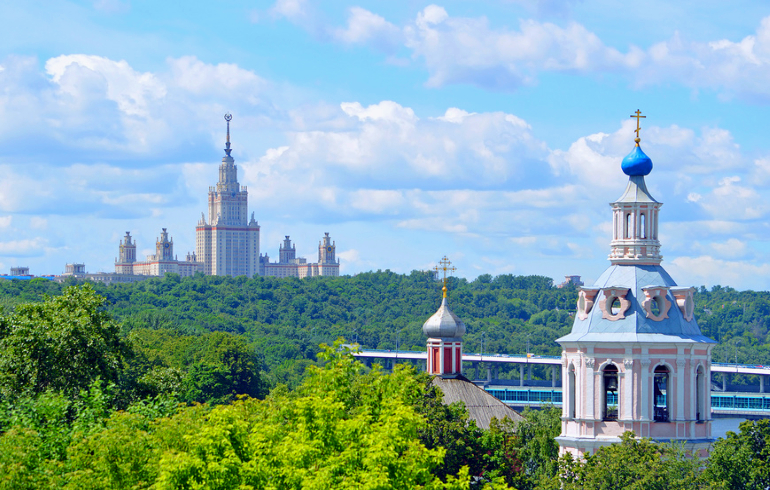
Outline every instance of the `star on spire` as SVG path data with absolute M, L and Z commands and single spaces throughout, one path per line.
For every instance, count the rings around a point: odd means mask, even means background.
M 232 119 L 232 115 L 229 113 L 224 114 L 224 118 L 227 122 L 227 132 L 226 147 L 225 151 L 228 157 L 230 157 L 231 150 L 230 145 L 231 147 L 230 138 L 230 128 L 229 124 Z

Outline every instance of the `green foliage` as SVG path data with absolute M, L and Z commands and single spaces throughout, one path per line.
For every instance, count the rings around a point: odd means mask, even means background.
M 117 382 L 125 361 L 130 354 L 130 349 L 120 337 L 118 327 L 104 308 L 105 300 L 88 285 L 66 288 L 60 296 L 48 298 L 42 303 L 18 304 L 13 313 L 0 319 L 0 394 L 8 399 L 24 394 L 34 394 L 52 390 L 74 397 L 97 379 Z
M 244 337 L 222 332 L 211 332 L 196 336 L 181 334 L 178 330 L 166 329 L 153 330 L 138 329 L 129 333 L 129 339 L 136 352 L 135 360 L 132 367 L 135 373 L 142 373 L 138 379 L 139 390 L 145 397 L 164 393 L 179 395 L 183 401 L 205 403 L 226 403 L 233 400 L 238 394 L 262 399 L 268 392 L 261 371 L 261 364 L 253 348 L 249 345 Z
M 555 439 L 561 432 L 561 408 L 550 407 L 539 410 L 531 410 L 527 408 L 522 414 L 525 418 L 516 425 L 514 447 L 522 466 L 521 470 L 522 476 L 517 486 L 518 490 L 534 489 L 543 482 L 555 476 L 558 471 L 558 464 L 559 446 Z
M 174 407 L 167 400 L 155 399 L 132 405 L 127 411 L 114 411 L 105 417 L 103 412 L 105 391 L 96 386 L 81 398 L 86 401 L 74 408 L 62 397 L 40 395 L 32 402 L 36 415 L 27 417 L 29 423 L 19 423 L 0 437 L 0 488 L 40 488 L 95 489 L 99 488 L 172 489 L 204 488 L 317 489 L 341 488 L 380 489 L 470 489 L 471 476 L 464 465 L 454 474 L 439 474 L 448 451 L 442 447 L 426 448 L 419 435 L 426 433 L 427 419 L 419 410 L 430 395 L 424 377 L 403 366 L 388 375 L 377 368 L 368 371 L 337 345 L 323 351 L 324 367 L 312 369 L 305 381 L 293 392 L 279 386 L 264 401 L 244 396 L 232 403 L 211 408 L 205 405 Z M 46 452 L 41 434 L 52 424 L 65 432 L 55 451 Z M 508 489 L 503 480 L 490 475 L 479 481 L 475 488 Z M 61 421 L 74 416 L 74 423 Z
M 745 421 L 740 423 L 740 433 L 728 432 L 726 438 L 720 438 L 713 446 L 704 475 L 705 479 L 710 482 L 717 488 L 733 490 L 765 489 L 770 487 L 770 419 L 755 421 Z
M 679 446 L 657 444 L 648 439 L 637 439 L 630 430 L 621 436 L 621 443 L 600 448 L 594 455 L 587 455 L 581 460 L 574 460 L 568 454 L 560 460 L 561 488 L 565 490 L 589 489 L 604 490 L 618 489 L 637 490 L 693 490 L 701 488 L 699 480 L 699 460 L 689 457 Z M 553 481 L 550 488 L 559 488 L 558 483 Z
M 127 284 L 110 285 L 94 284 L 95 290 L 108 299 L 108 310 L 122 325 L 123 335 L 142 330 L 194 336 L 216 331 L 243 335 L 259 356 L 270 384 L 283 383 L 296 388 L 307 365 L 317 364 L 318 345 L 343 336 L 370 348 L 418 350 L 425 348 L 420 326 L 440 306 L 440 288 L 431 273 L 415 271 L 407 275 L 378 271 L 347 277 L 323 277 L 301 280 L 261 277 L 249 279 L 198 275 L 190 278 L 168 277 Z M 534 354 L 558 354 L 560 348 L 552 341 L 570 330 L 576 296 L 575 288 L 556 289 L 548 277 L 503 275 L 495 277 L 485 276 L 471 282 L 458 278 L 449 278 L 450 300 L 454 311 L 467 322 L 466 352 L 479 352 L 483 347 L 486 352 L 524 353 L 528 340 Z M 6 297 L 15 305 L 19 301 L 33 301 L 61 286 L 51 285 L 43 292 L 40 287 L 18 281 L 0 281 L 0 298 Z M 147 335 L 146 350 L 159 338 Z M 151 367 L 133 374 L 136 379 L 143 376 Z M 513 376 L 506 367 L 502 377 Z

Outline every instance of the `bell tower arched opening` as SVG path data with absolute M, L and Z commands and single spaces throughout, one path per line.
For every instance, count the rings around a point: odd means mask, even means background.
M 608 364 L 603 371 L 603 420 L 617 420 L 618 418 L 619 407 L 618 384 L 618 368 L 613 364 Z
M 670 373 L 668 368 L 663 365 L 658 365 L 654 371 L 654 394 L 653 398 L 654 418 L 654 422 L 669 422 L 670 406 L 671 401 L 670 378 Z

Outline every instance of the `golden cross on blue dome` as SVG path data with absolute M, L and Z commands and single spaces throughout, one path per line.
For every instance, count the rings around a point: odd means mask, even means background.
M 640 140 L 640 129 L 641 131 L 640 123 L 640 119 L 642 118 L 646 118 L 646 116 L 642 116 L 640 110 L 637 110 L 634 115 L 629 116 L 637 119 L 637 127 L 635 131 L 636 135 L 635 142 L 637 146 L 639 146 Z
M 446 285 L 447 279 L 447 272 L 452 273 L 458 270 L 453 266 L 451 266 L 451 261 L 445 256 L 439 261 L 439 265 L 433 269 L 437 274 L 441 271 L 443 271 L 443 297 L 446 298 L 447 296 L 447 289 Z

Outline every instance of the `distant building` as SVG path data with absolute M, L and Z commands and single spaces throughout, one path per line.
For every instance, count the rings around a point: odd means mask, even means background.
M 581 279 L 581 275 L 565 275 L 565 281 L 555 287 L 559 288 L 563 288 L 571 285 L 579 287 L 584 285 Z
M 173 239 L 169 237 L 167 229 L 163 228 L 160 236 L 156 241 L 156 254 L 148 255 L 145 261 L 136 262 L 136 243 L 127 231 L 119 246 L 119 256 L 115 262 L 115 273 L 125 275 L 160 276 L 170 273 L 178 274 L 183 277 L 192 276 L 197 272 L 203 272 L 204 264 L 197 261 L 195 253 L 188 253 L 186 259 L 182 261 L 178 260 L 173 251 Z
M 196 260 L 203 264 L 203 272 L 208 275 L 253 277 L 259 273 L 260 266 L 259 262 L 260 228 L 252 213 L 250 221 L 248 217 L 248 194 L 246 186 L 240 186 L 237 177 L 237 168 L 231 155 L 229 125 L 232 118 L 228 113 L 225 117 L 227 124 L 226 154 L 219 168 L 219 180 L 217 185 L 209 188 L 208 203 L 208 222 L 202 214 L 196 229 Z
M 339 262 L 336 258 L 336 243 L 331 240 L 327 232 L 319 243 L 318 263 L 308 263 L 306 258 L 296 257 L 296 247 L 291 242 L 290 237 L 286 236 L 283 242 L 279 247 L 279 262 L 271 263 L 267 254 L 259 256 L 259 274 L 264 276 L 283 277 L 296 277 L 300 278 L 320 276 L 339 276 Z
M 145 279 L 147 276 L 139 276 L 128 273 L 111 273 L 107 272 L 87 273 L 85 264 L 81 263 L 69 263 L 65 265 L 65 273 L 51 278 L 56 282 L 65 282 L 67 279 L 72 278 L 100 282 L 107 284 L 137 282 Z
M 10 271 L 10 275 L 13 276 L 28 276 L 30 275 L 29 270 L 30 272 L 29 267 L 23 266 L 18 266 L 14 267 L 11 267 Z
M 62 276 L 72 276 L 76 277 L 83 276 L 86 274 L 85 264 L 81 263 L 69 263 L 65 265 L 65 272 Z

